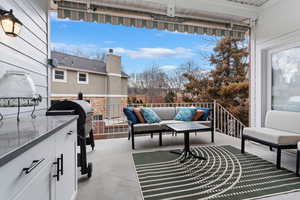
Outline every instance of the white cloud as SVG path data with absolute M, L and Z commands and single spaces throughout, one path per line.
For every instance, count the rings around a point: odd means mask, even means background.
M 125 54 L 132 58 L 147 58 L 151 59 L 158 58 L 189 58 L 194 56 L 195 55 L 192 51 L 192 49 L 189 49 L 181 47 L 178 47 L 174 49 L 166 48 L 140 48 L 136 50 L 127 49 L 123 48 L 114 48 L 114 50 L 116 53 Z
M 160 66 L 159 69 L 166 71 L 170 71 L 178 69 L 177 68 L 177 66 L 173 65 L 163 65 L 165 66 Z

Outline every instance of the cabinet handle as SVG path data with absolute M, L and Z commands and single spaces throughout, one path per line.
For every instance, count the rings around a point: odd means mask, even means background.
M 53 175 L 53 177 L 55 177 L 58 182 L 60 179 L 60 168 L 59 170 L 60 166 L 60 158 L 58 158 L 55 160 L 57 161 L 52 164 L 57 165 L 56 171 L 56 175 Z
M 43 158 L 39 160 L 34 160 L 30 166 L 31 167 L 25 168 L 23 168 L 23 171 L 25 171 L 25 174 L 29 174 L 30 173 L 39 165 L 46 159 Z
M 64 154 L 61 154 L 60 161 L 60 167 L 61 169 L 60 170 L 62 176 L 64 173 Z
M 73 134 L 73 131 L 70 131 L 66 134 L 71 135 Z

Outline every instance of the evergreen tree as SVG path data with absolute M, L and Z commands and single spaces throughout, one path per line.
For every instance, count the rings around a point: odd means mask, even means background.
M 248 66 L 248 49 L 245 45 L 245 41 L 237 38 L 222 38 L 214 49 L 214 53 L 210 58 L 211 64 L 215 66 L 215 69 L 206 74 L 202 77 L 196 77 L 191 74 L 187 74 L 183 75 L 188 79 L 188 83 L 185 86 L 185 91 L 184 100 L 193 102 L 200 101 L 210 101 L 215 100 L 227 109 L 245 124 L 248 125 L 249 101 L 248 102 L 249 94 L 249 82 L 247 78 Z

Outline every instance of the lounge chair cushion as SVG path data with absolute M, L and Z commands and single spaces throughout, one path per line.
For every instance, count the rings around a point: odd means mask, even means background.
M 135 133 L 142 132 L 156 132 L 160 131 L 165 130 L 163 126 L 159 123 L 145 123 L 143 124 L 135 124 L 134 127 L 134 131 Z
M 158 123 L 154 123 L 150 124 L 146 123 L 142 124 L 143 123 L 135 124 L 134 127 L 134 131 L 138 133 L 139 132 L 154 132 L 163 131 L 167 131 L 169 130 L 166 125 L 167 124 L 178 123 L 182 123 L 182 121 L 174 120 L 164 120 Z M 203 125 L 207 125 L 206 126 L 210 127 L 211 122 L 209 121 L 199 121 L 197 122 Z
M 170 120 L 174 119 L 174 118 L 176 114 L 176 108 L 174 107 L 152 107 L 154 108 L 150 108 L 160 117 L 161 120 Z
M 296 112 L 278 111 L 268 111 L 266 115 L 265 127 L 289 132 L 296 133 L 300 134 L 300 112 Z
M 269 142 L 274 144 L 285 145 L 296 145 L 299 140 L 300 142 L 300 134 L 287 132 L 288 131 L 283 131 L 275 129 L 267 128 L 245 128 L 244 131 L 244 135 L 245 135 L 262 140 L 263 141 Z

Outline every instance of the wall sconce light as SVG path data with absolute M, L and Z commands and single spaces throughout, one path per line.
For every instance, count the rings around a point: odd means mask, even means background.
M 5 33 L 9 36 L 14 37 L 18 36 L 21 30 L 21 28 L 23 24 L 13 15 L 13 11 L 12 9 L 10 10 L 9 11 L 0 9 L 0 22 Z

